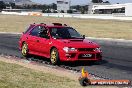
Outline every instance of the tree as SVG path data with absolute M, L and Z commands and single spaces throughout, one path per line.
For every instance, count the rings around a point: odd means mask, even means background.
M 15 3 L 10 3 L 10 5 L 14 10 L 15 6 Z
M 54 3 L 52 3 L 51 8 L 55 10 L 57 10 L 57 5 Z
M 92 0 L 93 3 L 102 3 L 104 1 L 102 0 Z
M 67 10 L 67 13 L 73 13 L 73 11 L 71 10 Z
M 59 11 L 62 13 L 64 13 L 64 10 Z
M 109 1 L 105 1 L 104 3 L 111 3 Z
M 77 9 L 75 10 L 80 11 L 81 7 L 80 5 L 76 5 L 69 7 L 72 9 Z
M 4 2 L 2 1 L 0 1 L 0 10 L 4 9 L 5 7 L 6 9 L 6 6 Z
M 77 5 L 76 8 L 78 10 L 80 10 L 81 6 L 79 5 Z
M 81 14 L 85 14 L 85 12 L 84 7 L 81 7 Z

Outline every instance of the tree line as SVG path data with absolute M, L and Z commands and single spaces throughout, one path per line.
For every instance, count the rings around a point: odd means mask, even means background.
M 37 4 L 30 5 L 26 4 L 21 5 L 17 5 L 14 3 L 9 2 L 11 3 L 5 3 L 2 1 L 0 1 L 0 12 L 3 8 L 4 9 L 7 7 L 11 7 L 13 9 L 41 9 L 43 13 L 51 13 L 52 12 L 57 13 L 57 5 L 54 3 L 48 5 L 46 4 L 42 4 L 44 5 L 40 4 L 41 5 Z M 87 12 L 88 10 L 88 5 L 76 5 L 69 7 L 72 9 L 76 9 L 76 11 L 78 11 L 82 13 L 83 14 Z M 104 1 L 102 0 L 92 0 L 93 3 L 109 3 L 109 1 L 102 2 Z M 73 10 L 69 10 L 66 12 L 70 13 L 73 13 Z M 63 13 L 64 13 L 64 11 L 60 11 Z

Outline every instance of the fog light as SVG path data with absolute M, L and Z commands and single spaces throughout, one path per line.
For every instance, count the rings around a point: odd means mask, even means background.
M 67 53 L 64 55 L 68 58 L 74 58 L 76 54 L 74 53 Z

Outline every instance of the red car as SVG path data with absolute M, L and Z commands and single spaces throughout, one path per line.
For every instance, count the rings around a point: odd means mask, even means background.
M 86 61 L 84 60 L 91 61 L 100 61 L 102 58 L 102 52 L 99 45 L 95 43 L 90 41 L 87 39 L 85 39 L 85 36 L 80 35 L 76 30 L 71 27 L 69 27 L 66 25 L 65 24 L 63 25 L 59 23 L 54 23 L 51 25 L 47 25 L 43 23 L 39 24 L 31 24 L 27 30 L 22 35 L 19 42 L 19 48 L 21 51 L 23 56 L 27 57 L 29 55 L 35 55 L 42 56 L 48 58 L 50 58 L 51 63 L 54 64 L 59 64 L 59 62 L 64 61 Z

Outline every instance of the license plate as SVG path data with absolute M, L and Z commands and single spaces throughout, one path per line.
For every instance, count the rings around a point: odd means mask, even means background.
M 88 58 L 92 57 L 92 54 L 83 54 L 82 57 L 88 57 Z

